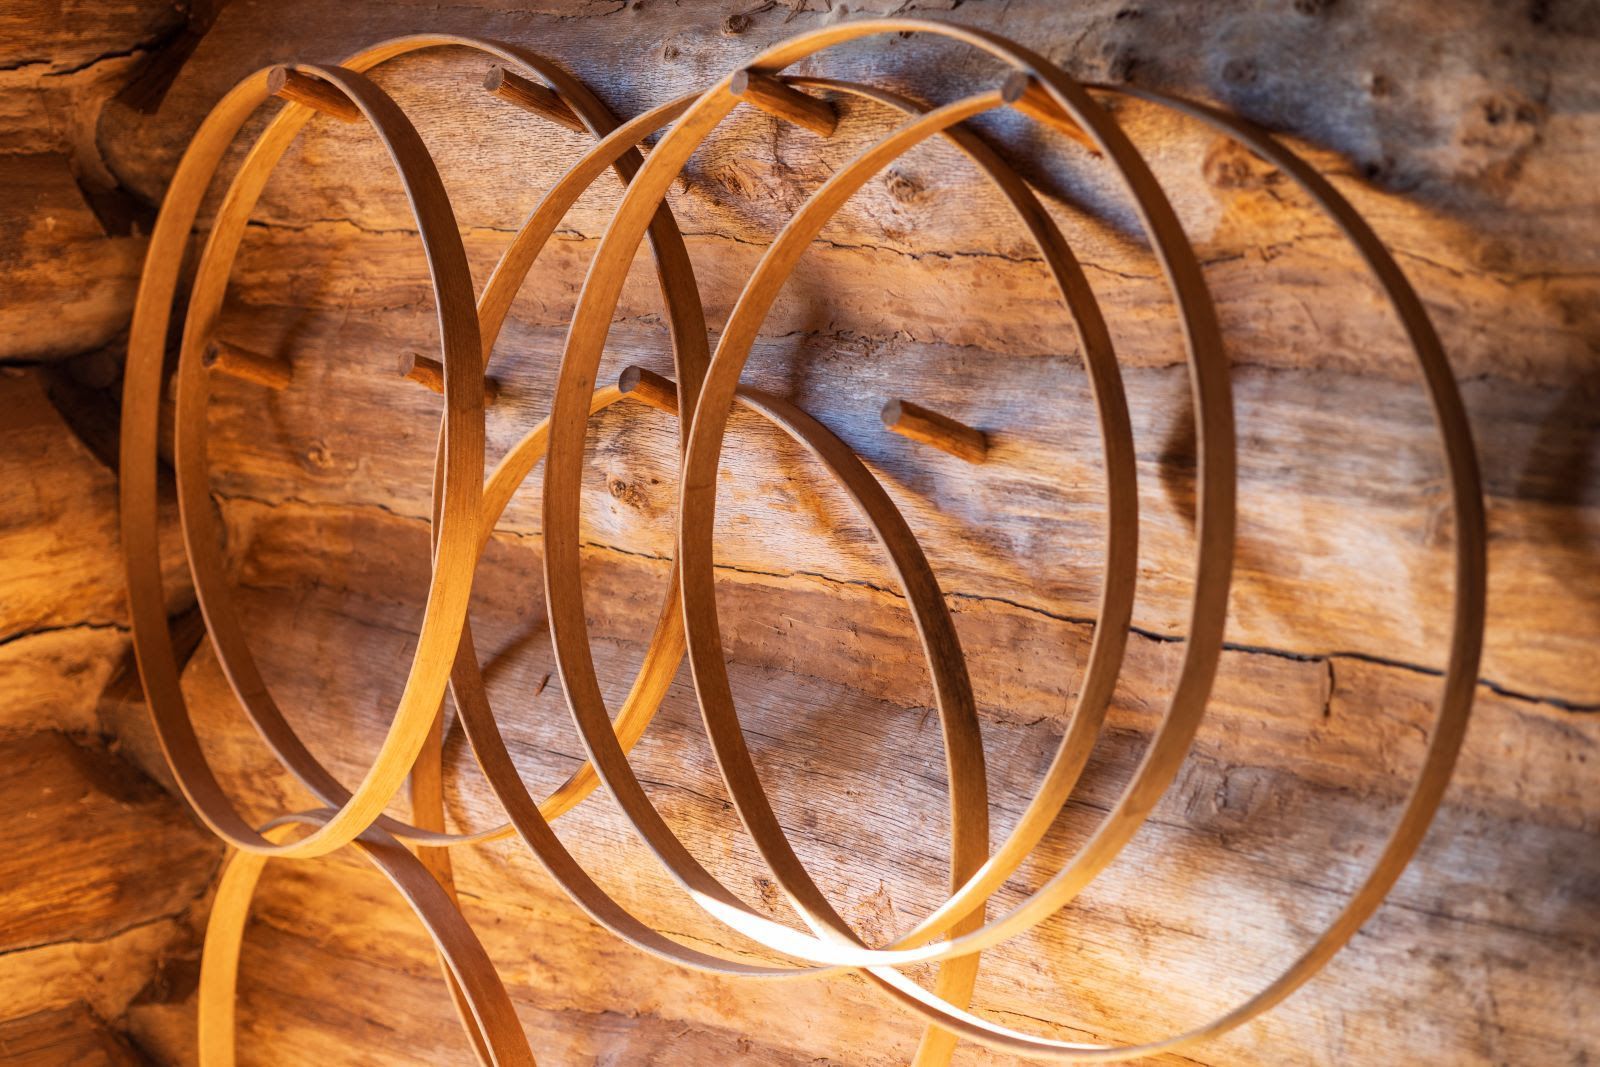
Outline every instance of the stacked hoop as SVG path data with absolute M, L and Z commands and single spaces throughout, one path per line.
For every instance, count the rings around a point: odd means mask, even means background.
M 124 402 L 122 520 L 135 646 L 157 733 L 180 788 L 203 821 L 236 851 L 221 881 L 208 930 L 199 1001 L 202 1062 L 233 1062 L 233 997 L 239 946 L 256 878 L 269 858 L 310 858 L 353 845 L 398 887 L 434 938 L 454 1000 L 480 1060 L 497 1065 L 534 1062 L 502 982 L 454 903 L 447 849 L 516 834 L 593 921 L 644 951 L 686 966 L 751 977 L 815 976 L 853 968 L 929 1023 L 916 1062 L 945 1063 L 961 1036 L 1021 1055 L 1064 1061 L 1117 1060 L 1176 1050 L 1239 1025 L 1274 1006 L 1316 972 L 1375 910 L 1419 844 L 1452 771 L 1469 712 L 1481 643 L 1485 588 L 1485 531 L 1477 468 L 1462 404 L 1437 337 L 1416 295 L 1370 228 L 1328 182 L 1264 131 L 1206 106 L 1139 89 L 1080 85 L 1042 58 L 995 35 L 946 23 L 893 19 L 846 23 L 785 41 L 703 93 L 674 100 L 620 126 L 588 88 L 550 61 L 512 47 L 451 36 L 401 37 L 355 54 L 339 65 L 259 71 L 236 86 L 208 116 L 179 164 L 155 228 L 131 328 Z M 1159 183 L 1091 91 L 1135 95 L 1179 111 L 1231 137 L 1293 178 L 1347 235 L 1387 293 L 1418 358 L 1435 409 L 1453 494 L 1457 557 L 1451 653 L 1427 753 L 1404 809 L 1369 875 L 1324 933 L 1269 986 L 1222 1017 L 1172 1037 L 1128 1048 L 1053 1041 L 1004 1028 L 968 1012 L 981 952 L 1031 928 L 1069 903 L 1126 845 L 1175 776 L 1200 724 L 1220 657 L 1233 553 L 1235 460 L 1228 368 L 1214 312 L 1196 257 Z M 1108 487 L 1106 569 L 1085 682 L 1055 757 L 1017 826 L 990 852 L 985 763 L 967 668 L 937 581 L 905 519 L 857 456 L 818 421 L 784 400 L 739 388 L 740 375 L 768 311 L 806 246 L 845 200 L 900 154 L 938 134 L 965 151 L 1008 201 L 1040 250 L 1076 323 L 1097 408 Z M 417 647 L 387 738 L 362 782 L 347 791 L 288 726 L 256 667 L 230 594 L 207 491 L 205 348 L 211 340 L 245 224 L 269 174 L 320 102 L 321 109 L 368 121 L 387 147 L 411 201 L 432 277 L 440 322 L 445 407 L 435 468 L 433 575 Z M 808 874 L 776 819 L 744 742 L 722 652 L 713 587 L 712 533 L 723 428 L 736 402 L 769 419 L 823 464 L 869 521 L 905 592 L 930 669 L 946 747 L 952 817 L 951 896 L 931 914 L 885 947 L 864 945 Z M 1109 331 L 1075 257 L 1033 192 L 964 121 L 1006 103 L 1080 137 L 1122 174 L 1178 305 L 1186 336 L 1200 461 L 1196 581 L 1182 666 L 1169 705 L 1138 769 L 1089 842 L 1015 909 L 990 921 L 985 902 L 1030 855 L 1075 786 L 1102 725 L 1124 654 L 1134 592 L 1138 524 L 1132 432 Z M 600 694 L 578 574 L 581 468 L 588 417 L 626 394 L 597 384 L 598 365 L 627 269 L 648 233 L 675 345 L 678 420 L 683 445 L 677 567 L 642 665 L 615 721 Z M 901 112 L 907 120 L 819 187 L 777 236 L 743 290 L 713 354 L 688 254 L 663 195 L 693 152 L 754 83 L 779 96 L 806 89 L 855 95 Z M 488 54 L 598 142 L 550 189 L 509 246 L 476 303 L 460 234 L 435 166 L 404 112 L 362 73 L 395 56 L 438 46 L 465 46 Z M 225 152 L 251 113 L 292 82 L 303 87 L 263 130 L 227 189 L 192 284 L 176 375 L 175 456 L 181 523 L 191 571 L 212 644 L 234 693 L 282 764 L 327 806 L 253 828 L 238 814 L 204 760 L 186 708 L 164 606 L 157 528 L 157 450 L 164 350 L 181 262 L 199 207 Z M 541 803 L 523 785 L 495 723 L 466 618 L 476 558 L 517 487 L 546 458 L 543 522 L 548 609 L 560 675 L 590 762 Z M 519 286 L 572 203 L 609 167 L 628 183 L 572 316 L 549 420 L 531 428 L 484 480 L 484 367 Z M 706 728 L 729 794 L 759 852 L 811 932 L 777 924 L 740 899 L 694 859 L 651 804 L 627 760 L 687 653 Z M 648 926 L 607 895 L 561 844 L 549 824 L 602 783 L 673 878 L 713 917 L 798 962 L 764 967 L 689 948 Z M 1007 85 L 931 110 L 867 85 L 778 76 L 797 61 L 858 37 L 911 32 L 939 35 L 996 57 L 1017 71 Z M 447 684 L 479 763 L 508 814 L 507 825 L 468 836 L 444 832 L 438 718 Z M 411 775 L 415 824 L 382 815 Z M 931 992 L 897 970 L 926 961 L 941 965 Z M 666 126 L 668 130 L 644 161 L 635 145 Z

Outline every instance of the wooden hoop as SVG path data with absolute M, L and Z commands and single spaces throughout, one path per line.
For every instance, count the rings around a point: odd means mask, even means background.
M 452 894 L 434 878 L 423 863 L 386 832 L 372 826 L 351 843 L 395 887 L 425 927 L 466 1010 L 463 1018 L 478 1061 L 488 1067 L 533 1067 L 535 1059 L 496 968 L 461 913 Z M 257 884 L 270 855 L 235 850 L 219 877 L 206 928 L 197 1003 L 198 1055 L 200 1067 L 234 1067 L 236 1040 L 235 1012 L 238 971 L 243 938 Z M 296 830 L 323 825 L 334 812 L 328 809 L 278 818 L 264 827 L 261 834 L 271 841 L 287 840 Z
M 122 517 L 135 648 L 162 748 L 187 799 L 211 829 L 238 850 L 219 885 L 202 974 L 202 1057 L 232 1063 L 232 1004 L 240 938 L 256 877 L 269 857 L 316 857 L 353 842 L 399 886 L 432 933 L 466 1029 L 483 1062 L 533 1062 L 502 985 L 454 903 L 446 847 L 518 833 L 577 904 L 618 937 L 673 962 L 726 974 L 787 978 L 855 969 L 929 1023 L 915 1062 L 946 1064 L 958 1036 L 1021 1055 L 1064 1061 L 1109 1061 L 1178 1050 L 1242 1024 L 1279 1003 L 1320 969 L 1376 909 L 1416 850 L 1438 806 L 1463 740 L 1481 652 L 1486 582 L 1486 537 L 1480 478 L 1460 394 L 1424 306 L 1369 226 L 1325 179 L 1263 130 L 1204 105 L 1146 90 L 1077 84 L 1033 53 L 984 31 L 905 18 L 838 24 L 779 44 L 702 94 L 669 102 L 621 126 L 585 87 L 550 61 L 496 44 L 449 36 L 402 37 L 359 52 L 340 67 L 296 66 L 278 82 L 367 118 L 389 150 L 414 206 L 440 309 L 445 393 L 433 492 L 433 577 L 416 655 L 385 744 L 358 788 L 345 791 L 290 729 L 259 678 L 226 585 L 206 488 L 204 351 L 210 342 L 245 221 L 269 173 L 312 112 L 292 103 L 272 119 L 229 186 L 195 278 L 179 361 L 176 450 L 182 531 L 198 595 L 229 683 L 280 760 L 331 807 L 252 829 L 231 805 L 204 759 L 184 704 L 165 616 L 156 521 L 156 444 L 163 342 L 186 238 L 223 153 L 274 84 L 265 70 L 239 83 L 206 119 L 181 161 L 155 227 L 130 335 L 124 406 Z M 1403 810 L 1367 877 L 1323 933 L 1268 986 L 1224 1015 L 1178 1035 L 1130 1047 L 1051 1041 L 993 1024 L 967 1012 L 980 952 L 1034 926 L 1074 898 L 1123 848 L 1175 776 L 1199 727 L 1220 656 L 1232 557 L 1235 485 L 1231 397 L 1220 335 L 1199 265 L 1159 184 L 1090 91 L 1136 95 L 1207 123 L 1289 174 L 1344 231 L 1386 292 L 1416 353 L 1440 428 L 1456 520 L 1456 573 L 1450 657 L 1433 734 Z M 1100 421 L 1108 484 L 1107 567 L 1084 686 L 1052 764 L 1012 833 L 989 857 L 985 769 L 966 665 L 938 585 L 914 536 L 877 481 L 844 443 L 796 406 L 737 385 L 762 322 L 800 256 L 827 219 L 884 165 L 935 133 L 951 137 L 1005 194 L 1042 251 L 1078 328 Z M 811 879 L 777 822 L 744 742 L 722 654 L 712 581 L 716 474 L 732 404 L 758 411 L 824 463 L 870 522 L 905 590 L 934 681 L 952 790 L 951 895 L 933 913 L 880 949 L 864 945 Z M 790 63 L 864 35 L 928 32 L 983 50 L 1014 68 L 1005 96 L 1038 120 L 1072 131 L 1123 176 L 1177 301 L 1187 343 L 1199 449 L 1198 559 L 1187 647 L 1169 706 L 1133 778 L 1090 840 L 1018 908 L 985 923 L 987 898 L 1032 852 L 1075 785 L 1100 729 L 1125 649 L 1133 594 L 1138 520 L 1131 429 L 1109 334 L 1083 273 L 1033 192 L 962 122 L 1003 102 L 991 91 L 927 112 L 887 92 L 822 78 L 779 78 Z M 654 247 L 681 385 L 679 549 L 662 612 L 627 700 L 613 724 L 598 689 L 578 576 L 578 504 L 587 418 L 623 395 L 594 385 L 601 353 L 634 251 L 647 232 Z M 460 235 L 432 162 L 403 112 L 359 72 L 403 53 L 450 43 L 478 48 L 551 83 L 550 97 L 600 139 L 538 204 L 497 265 L 475 309 Z M 731 78 L 776 114 L 803 107 L 820 131 L 825 102 L 790 97 L 798 85 L 884 102 L 913 116 L 825 182 L 786 224 L 746 284 L 711 359 L 694 271 L 663 196 L 689 156 L 736 104 Z M 489 706 L 466 615 L 473 569 L 507 502 L 548 449 L 544 518 L 546 594 L 559 673 L 589 761 L 541 803 L 535 803 L 512 763 Z M 560 365 L 553 409 L 483 478 L 483 379 L 491 351 L 520 284 L 570 205 L 609 166 L 629 184 L 588 272 Z M 767 920 L 700 867 L 650 804 L 627 759 L 687 652 L 717 764 L 748 833 L 811 933 Z M 764 966 L 692 950 L 639 921 L 599 888 L 548 826 L 602 782 L 665 868 L 711 916 L 802 965 Z M 511 822 L 476 835 L 445 834 L 439 754 L 441 697 L 448 680 L 474 751 Z M 412 775 L 415 826 L 381 815 L 408 772 Z M 939 961 L 937 988 L 926 991 L 893 968 Z M 676 120 L 645 162 L 633 146 Z M 414 859 L 395 838 L 427 846 Z

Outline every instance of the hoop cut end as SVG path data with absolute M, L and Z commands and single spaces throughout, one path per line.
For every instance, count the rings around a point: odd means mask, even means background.
M 272 95 L 313 109 L 317 112 L 347 123 L 355 123 L 363 117 L 361 111 L 342 91 L 327 82 L 284 66 L 277 66 L 269 73 L 267 81 L 268 92 Z

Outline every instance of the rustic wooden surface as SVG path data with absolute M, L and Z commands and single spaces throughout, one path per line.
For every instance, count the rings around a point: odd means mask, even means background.
M 51 1067 L 68 1062 L 89 1067 L 144 1067 L 149 1061 L 94 1015 L 88 1007 L 80 1002 L 70 1007 L 41 1012 L 0 1023 L 0 1057 L 15 1067 Z
M 1600 15 L 1579 0 L 1509 4 L 933 2 L 906 9 L 1021 35 L 1077 75 L 1198 94 L 1286 133 L 1368 214 L 1434 312 L 1473 417 L 1491 510 L 1490 619 L 1477 719 L 1439 824 L 1390 902 L 1325 975 L 1269 1016 L 1193 1057 L 1205 1063 L 1583 1063 L 1598 1057 L 1600 730 L 1600 197 L 1589 174 L 1600 155 Z M 1450 529 L 1431 417 L 1392 320 L 1331 229 L 1258 161 L 1146 106 L 1117 112 L 1165 182 L 1206 263 L 1236 366 L 1241 461 L 1239 571 L 1217 704 L 1186 772 L 1126 857 L 1060 920 L 985 960 L 977 1004 L 1002 1020 L 1062 1036 L 1144 1039 L 1215 1012 L 1270 978 L 1357 880 L 1421 748 L 1444 641 Z M 0 743 L 45 765 L 96 765 L 167 780 L 129 676 L 106 427 L 114 428 L 115 368 L 149 218 L 188 135 L 228 85 L 269 61 L 329 59 L 390 34 L 445 29 L 521 42 L 557 57 L 625 115 L 702 84 L 777 38 L 842 18 L 908 8 L 897 0 L 715 4 L 471 0 L 455 6 L 244 0 L 218 5 L 124 0 L 86 9 L 22 3 L 0 19 L 0 361 L 55 364 L 0 377 Z M 1097 593 L 1102 488 L 1090 405 L 1072 332 L 1022 231 L 954 153 L 930 144 L 874 181 L 823 234 L 775 309 L 747 380 L 805 405 L 864 455 L 922 535 L 970 656 L 992 767 L 996 831 L 1009 827 L 1071 707 Z M 316 752 L 352 785 L 380 739 L 425 588 L 427 491 L 440 399 L 395 372 L 400 355 L 437 348 L 424 267 L 403 195 L 369 130 L 317 121 L 287 159 L 252 224 L 223 323 L 226 340 L 295 364 L 287 389 L 214 378 L 212 474 L 258 657 Z M 721 506 L 719 587 L 737 696 L 780 815 L 825 888 L 869 940 L 899 929 L 935 903 L 946 861 L 942 759 L 910 623 L 864 530 L 815 468 L 753 419 L 734 419 Z M 663 967 L 596 932 L 514 845 L 460 857 L 463 895 L 546 1063 L 903 1063 L 918 1032 L 858 981 L 737 985 Z M 1127 372 L 1143 490 L 1141 581 L 1129 667 L 1083 794 L 1005 896 L 1021 895 L 1088 829 L 1135 761 L 1178 662 L 1192 558 L 1192 437 L 1171 303 L 1108 172 L 1069 141 L 1001 115 L 982 124 L 1039 184 L 1103 301 Z M 269 869 L 244 957 L 241 1051 L 248 1062 L 443 1062 L 467 1055 L 423 934 L 374 873 L 339 859 Z M 25 1033 L 109 1025 L 159 1063 L 192 1058 L 193 921 L 204 914 L 203 840 L 143 783 L 140 802 L 90 827 L 98 788 L 43 806 L 14 853 L 74 834 L 135 882 L 171 868 L 171 884 L 88 915 L 18 910 L 77 930 L 0 957 L 0 1013 Z M 716 329 L 746 272 L 801 197 L 887 126 L 877 109 L 845 100 L 831 140 L 741 108 L 672 194 Z M 585 142 L 483 92 L 484 62 L 442 52 L 380 71 L 439 159 L 479 279 L 542 190 Z M 624 687 L 664 587 L 676 485 L 669 424 L 625 405 L 596 419 L 584 517 L 591 616 L 603 680 Z M 507 512 L 473 619 L 512 752 L 534 787 L 555 785 L 578 761 L 543 627 L 536 478 Z M 491 370 L 503 387 L 489 418 L 491 456 L 547 410 L 562 328 L 617 192 L 609 177 L 581 202 L 518 300 Z M 714 873 L 785 914 L 722 798 L 685 676 L 640 751 L 641 773 L 670 822 Z M 596 797 L 557 826 L 606 887 L 668 930 L 737 952 L 661 875 L 608 802 Z M 266 758 L 202 645 L 184 675 L 224 781 L 261 817 L 306 800 Z M 937 101 L 1000 78 L 998 69 L 893 38 L 817 65 Z M 989 462 L 975 468 L 883 431 L 878 410 L 901 395 L 988 433 Z M 643 264 L 625 292 L 606 367 L 669 367 L 659 300 Z M 480 828 L 498 815 L 458 733 L 447 742 L 451 817 Z M 843 741 L 837 806 L 805 803 L 822 736 Z M 358 990 L 371 1011 L 310 1010 L 309 992 Z M 173 613 L 190 607 L 173 544 Z M 958 1063 L 1006 1062 L 965 1046 Z
M 1358 879 L 1419 755 L 1435 679 L 1413 671 L 1347 659 L 1314 660 L 1240 651 L 1227 654 L 1213 714 L 1187 771 L 1128 856 L 1058 921 L 985 959 L 978 1004 L 1002 1018 L 1055 1033 L 1136 1040 L 1210 1013 L 1268 977 Z M 1400 1062 L 1571 1062 L 1593 1049 L 1584 1007 L 1600 990 L 1591 803 L 1596 740 L 1565 711 L 1484 690 L 1460 774 L 1425 852 L 1370 928 L 1301 997 L 1195 1058 L 1208 1063 L 1276 1063 L 1291 1044 L 1311 1063 L 1348 1063 L 1381 1038 Z M 869 937 L 889 934 L 933 905 L 943 881 L 946 814 L 937 727 L 910 624 L 898 599 L 866 586 L 807 588 L 731 575 L 723 592 L 742 711 L 777 810 L 827 891 Z M 456 865 L 468 910 L 510 983 L 538 1049 L 560 1062 L 588 1063 L 573 1031 L 601 1041 L 582 1013 L 639 1012 L 644 1036 L 666 1019 L 685 1034 L 658 1062 L 701 1062 L 694 1051 L 743 1037 L 750 1062 L 896 1063 L 907 1057 L 918 1031 L 852 978 L 793 985 L 729 983 L 674 970 L 613 942 L 577 915 L 518 846 L 464 852 Z M 376 749 L 399 680 L 374 677 L 365 664 L 397 660 L 410 646 L 426 580 L 426 527 L 376 509 L 238 502 L 223 505 L 268 680 L 319 756 L 350 782 Z M 373 1061 L 425 1062 L 464 1047 L 418 928 L 379 880 L 334 862 L 269 874 L 261 899 L 263 932 L 245 958 L 243 1024 L 252 1062 L 308 1055 L 352 1029 L 379 1037 Z M 1088 639 L 1085 627 L 1002 604 L 958 603 L 956 623 L 971 654 L 993 776 L 997 831 L 1010 826 L 1054 743 Z M 474 617 L 497 709 L 524 776 L 536 790 L 555 785 L 580 762 L 545 640 L 537 542 L 506 536 L 492 548 Z M 642 776 L 672 825 L 713 872 L 780 915 L 785 912 L 724 800 L 684 676 L 637 753 Z M 1081 797 L 1001 899 L 1017 900 L 1085 833 L 1134 765 L 1180 646 L 1136 638 L 1130 672 Z M 691 942 L 739 951 L 749 946 L 716 930 L 657 870 L 609 802 L 589 800 L 558 824 L 567 844 L 625 904 Z M 308 800 L 273 764 L 232 704 L 214 661 L 203 648 L 185 674 L 209 753 L 247 809 L 263 816 Z M 603 676 L 624 684 L 652 622 L 665 567 L 598 549 L 586 563 Z M 339 981 L 398 1011 L 307 1012 L 300 979 L 274 966 L 280 951 L 313 973 L 343 960 Z M 457 730 L 450 730 L 448 812 L 463 827 L 488 826 L 499 814 Z M 170 1007 L 129 1016 L 147 1045 L 184 1039 Z M 1066 667 L 1057 678 L 1002 665 L 1049 656 Z M 813 787 L 826 758 L 838 803 L 816 804 Z M 557 974 L 572 959 L 604 960 L 575 980 Z M 314 920 L 303 914 L 311 899 L 337 910 Z M 1009 1062 L 974 1049 L 957 1062 Z M 1427 1026 L 1396 1026 L 1410 1012 L 1425 1016 Z
M 128 678 L 128 633 L 116 546 L 115 478 L 52 408 L 40 373 L 7 368 L 0 375 L 0 410 L 5 411 L 0 456 L 0 714 L 0 806 L 9 813 L 0 832 L 0 1056 L 7 1064 L 142 1063 L 122 1043 L 120 1021 L 132 1001 L 188 996 L 180 981 L 176 993 L 160 978 L 164 969 L 197 951 L 196 927 L 222 854 L 160 781 L 140 768 L 154 752 L 130 760 L 119 729 L 135 701 L 143 717 L 137 682 Z M 186 597 L 181 574 L 173 570 L 176 609 Z

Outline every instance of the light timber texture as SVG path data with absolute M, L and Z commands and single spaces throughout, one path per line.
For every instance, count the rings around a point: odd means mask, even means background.
M 83 1067 L 143 1067 L 149 1061 L 126 1042 L 117 1032 L 109 1028 L 84 1004 L 80 1002 L 71 1007 L 41 1012 L 0 1023 L 0 1058 L 14 1067 L 56 1067 L 63 1064 L 77 1064 Z
M 0 745 L 7 772 L 0 789 L 4 810 L 28 813 L 0 832 L 0 952 L 11 953 L 53 943 L 97 940 L 119 930 L 179 912 L 204 891 L 215 872 L 220 849 L 198 832 L 176 799 L 103 746 L 80 743 L 63 734 L 46 731 Z M 159 864 L 145 861 L 145 856 L 161 856 Z
M 1413 766 L 1436 680 L 1424 674 L 1345 658 L 1309 660 L 1243 651 L 1226 653 L 1214 711 L 1180 785 L 1101 887 L 1022 944 L 986 954 L 977 1005 L 1061 1035 L 1134 1039 L 1213 1009 L 1266 976 L 1363 871 L 1362 844 L 1377 839 Z M 1343 1063 L 1362 1040 L 1398 1041 L 1401 1060 L 1562 1062 L 1593 1043 L 1572 1021 L 1600 983 L 1589 924 L 1593 814 L 1587 806 L 1596 737 L 1568 712 L 1480 691 L 1479 715 L 1450 798 L 1422 856 L 1368 932 L 1300 997 L 1191 1062 L 1275 1063 L 1285 1045 L 1319 1033 L 1330 1010 L 1342 1018 L 1338 1040 L 1303 1045 L 1312 1063 Z M 807 858 L 864 931 L 889 934 L 942 896 L 946 802 L 924 673 L 901 600 L 865 586 L 795 585 L 728 571 L 721 586 L 739 694 L 765 781 Z M 699 1042 L 742 1033 L 753 1062 L 902 1063 L 917 1032 L 852 979 L 753 986 L 668 968 L 621 948 L 575 913 L 521 849 L 499 846 L 463 855 L 456 872 L 492 958 L 537 960 L 529 976 L 507 975 L 538 1047 L 568 1048 L 556 1031 L 602 1035 L 608 1026 L 540 1012 L 590 1009 L 631 988 L 642 1041 L 662 1012 Z M 260 620 L 264 668 L 305 736 L 360 722 L 348 744 L 319 750 L 338 774 L 357 775 L 386 727 L 380 711 L 394 687 L 329 651 L 340 641 L 382 660 L 405 648 L 427 579 L 427 530 L 377 509 L 224 503 L 251 617 Z M 262 889 L 268 933 L 240 1004 L 246 1037 L 282 1025 L 308 1046 L 339 1041 L 342 1027 L 395 1026 L 393 1018 L 350 1014 L 324 1022 L 289 1010 L 292 982 L 272 992 L 272 954 L 357 953 L 375 965 L 350 979 L 416 992 L 419 1024 L 395 1040 L 458 1048 L 462 1038 L 412 919 L 380 883 L 320 866 L 285 871 Z M 1003 829 L 1060 730 L 1088 635 L 1082 626 L 997 602 L 960 602 L 955 617 L 971 659 Z M 473 614 L 496 706 L 524 709 L 505 728 L 518 766 L 534 790 L 555 784 L 581 761 L 545 643 L 537 540 L 504 536 L 491 544 Z M 704 863 L 783 914 L 721 793 L 684 677 L 637 753 L 655 799 Z M 1171 644 L 1136 637 L 1108 739 L 1095 753 L 1082 802 L 1071 806 L 1040 858 L 1045 865 L 1077 841 L 1136 762 L 1176 659 Z M 573 811 L 563 836 L 629 906 L 692 938 L 722 937 L 656 868 L 611 805 L 597 798 Z M 235 714 L 213 661 L 202 651 L 185 676 L 220 771 L 245 806 L 264 815 L 305 801 Z M 599 549 L 586 559 L 602 666 L 612 678 L 631 672 L 668 577 L 665 565 Z M 470 829 L 500 817 L 458 731 L 447 730 L 447 811 Z M 816 759 L 842 748 L 854 753 L 833 772 L 850 805 L 823 809 L 807 800 Z M 357 894 L 310 930 L 292 918 L 311 898 Z M 1182 998 L 1153 1003 L 1141 983 L 1197 978 Z M 552 980 L 568 958 L 608 961 L 577 985 Z M 1477 1025 L 1489 993 L 1504 999 L 1498 1028 Z M 363 911 L 387 915 L 403 938 L 354 922 Z M 1009 670 L 1022 660 L 1064 663 L 1063 673 Z M 1031 866 L 1002 897 L 1013 900 L 1041 874 Z M 1395 1025 L 1426 1002 L 1428 1026 Z M 1011 1062 L 969 1049 L 967 1063 Z M 1062 992 L 1104 982 L 1093 999 Z M 395 958 L 381 944 L 416 946 Z M 808 753 L 802 737 L 829 736 Z M 315 680 L 294 680 L 311 661 Z
M 1387 906 L 1321 980 L 1199 1062 L 1362 1064 L 1383 1041 L 1399 1062 L 1560 1064 L 1595 1058 L 1595 728 L 1600 696 L 1600 378 L 1600 205 L 1589 173 L 1600 146 L 1593 82 L 1600 28 L 1583 5 L 1143 4 L 961 4 L 951 17 L 1022 38 L 1081 76 L 1187 91 L 1291 135 L 1372 220 L 1430 304 L 1466 393 L 1485 468 L 1492 532 L 1489 649 L 1464 762 L 1422 856 Z M 1217 294 L 1240 404 L 1242 539 L 1219 701 L 1175 792 L 1105 884 L 1031 941 L 986 957 L 976 1003 L 1002 1021 L 1067 1037 L 1136 1039 L 1203 1016 L 1271 975 L 1348 890 L 1409 769 L 1435 689 L 1449 541 L 1429 414 L 1387 314 L 1331 232 L 1267 166 L 1185 123 L 1129 101 L 1115 112 L 1170 187 Z M 1059 732 L 1086 653 L 1103 517 L 1092 411 L 1074 344 L 1043 267 L 975 173 L 946 147 L 925 146 L 847 203 L 781 294 L 746 379 L 814 410 L 874 465 L 928 547 L 972 659 L 1003 832 Z M 371 758 L 396 693 L 359 663 L 404 660 L 427 580 L 426 495 L 440 399 L 394 382 L 396 352 L 428 349 L 437 330 L 410 211 L 370 130 L 315 121 L 265 192 L 230 289 L 226 335 L 257 352 L 292 352 L 297 376 L 282 392 L 214 377 L 210 456 L 236 574 L 262 617 L 260 655 L 308 737 L 344 730 L 359 742 L 320 754 L 352 785 Z M 235 0 L 195 49 L 170 4 L 110 3 L 61 21 L 23 6 L 0 15 L 0 146 L 5 152 L 3 358 L 59 360 L 110 345 L 125 326 L 149 212 L 200 116 L 240 75 L 290 56 L 330 60 L 372 39 L 425 27 L 517 40 L 561 58 L 625 117 L 692 88 L 783 36 L 841 19 L 840 5 L 468 3 L 450 8 Z M 910 625 L 859 523 L 797 450 L 740 414 L 724 461 L 717 585 L 740 704 L 786 825 L 862 931 L 888 936 L 936 901 L 949 858 L 895 838 L 946 839 L 939 752 Z M 917 1030 L 853 981 L 738 987 L 648 962 L 580 919 L 523 852 L 502 845 L 458 868 L 470 915 L 507 978 L 535 1048 L 553 1062 L 904 1063 Z M 1120 189 L 1099 162 L 1003 113 L 980 121 L 1037 179 L 1106 307 L 1128 375 L 1146 520 L 1131 667 L 1082 805 L 1069 810 L 1047 860 L 1073 845 L 1128 772 L 1170 686 L 1192 553 L 1193 455 L 1172 309 Z M 7 736 L 107 730 L 154 777 L 161 765 L 126 677 L 95 705 L 125 647 L 110 475 L 72 437 L 32 377 L 4 380 L 0 555 L 7 563 L 0 719 Z M 467 1053 L 428 945 L 378 876 L 337 859 L 267 874 L 245 954 L 242 1051 L 247 1062 L 340 1060 L 355 1035 L 391 1060 L 456 1060 Z M 670 194 L 718 330 L 742 281 L 796 203 L 887 127 L 879 107 L 834 97 L 840 122 L 831 139 L 737 112 Z M 485 63 L 442 54 L 396 64 L 385 79 L 439 159 L 478 282 L 549 182 L 591 138 L 534 123 L 477 88 Z M 585 577 L 608 686 L 630 677 L 667 578 L 677 447 L 669 420 L 622 406 L 597 418 L 585 483 Z M 0 958 L 0 1014 L 55 1011 L 80 999 L 163 1063 L 192 1058 L 192 1007 L 181 978 L 193 932 L 170 916 L 90 942 L 46 945 Z M 542 629 L 537 477 L 508 512 L 474 616 L 497 704 L 519 709 L 507 737 L 532 786 L 554 786 L 580 762 Z M 505 393 L 489 417 L 491 458 L 547 410 L 559 337 L 619 188 L 604 178 L 567 220 L 518 300 L 494 362 Z M 723 800 L 683 677 L 642 752 L 652 793 L 706 864 L 782 912 Z M 629 905 L 692 937 L 711 936 L 600 797 L 560 830 Z M 305 801 L 264 756 L 202 648 L 185 674 L 224 783 L 262 816 Z M 881 429 L 877 407 L 916 380 L 916 400 L 994 434 L 988 462 L 961 485 Z M 624 290 L 601 381 L 630 364 L 667 369 L 659 298 L 643 262 Z M 911 40 L 893 44 L 887 81 L 927 100 L 995 75 Z M 815 765 L 791 740 L 812 729 L 850 740 L 841 811 L 817 810 L 800 783 Z M 451 816 L 481 827 L 500 817 L 454 728 L 446 790 Z M 158 111 L 109 100 L 153 54 L 179 54 Z M 386 1007 L 324 1016 L 304 1011 L 305 994 L 337 983 Z M 884 74 L 868 49 L 816 73 Z M 864 0 L 852 15 L 889 14 L 899 0 Z M 352 635 L 363 654 L 342 662 L 327 650 Z M 964 1045 L 957 1063 L 1006 1062 Z

